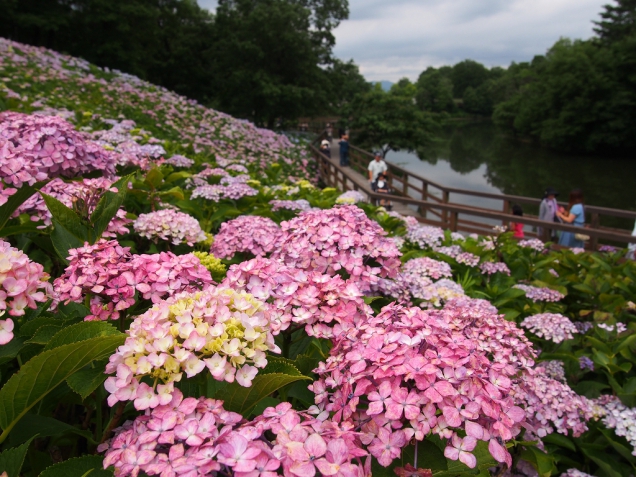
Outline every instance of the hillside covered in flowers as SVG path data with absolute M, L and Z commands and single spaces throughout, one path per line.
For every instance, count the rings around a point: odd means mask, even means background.
M 308 477 L 429 476 L 632 476 L 636 468 L 636 267 L 623 251 L 607 246 L 601 253 L 553 249 L 534 239 L 517 242 L 502 228 L 487 236 L 466 236 L 435 228 L 365 202 L 360 194 L 322 187 L 305 143 L 227 116 L 121 72 L 102 70 L 79 59 L 0 39 L 0 264 L 0 475 L 9 477 L 128 476 Z

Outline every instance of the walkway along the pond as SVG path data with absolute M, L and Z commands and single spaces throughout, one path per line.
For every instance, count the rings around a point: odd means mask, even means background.
M 484 234 L 492 233 L 493 225 L 499 224 L 508 226 L 513 219 L 511 211 L 512 204 L 533 205 L 538 207 L 541 200 L 535 198 L 497 194 L 445 187 L 396 165 L 387 162 L 389 169 L 389 179 L 393 193 L 389 195 L 376 193 L 371 190 L 368 179 L 367 170 L 369 162 L 374 159 L 372 153 L 350 145 L 350 167 L 340 167 L 339 162 L 339 150 L 338 141 L 334 138 L 331 149 L 331 159 L 321 153 L 316 146 L 327 136 L 324 132 L 309 146 L 318 163 L 320 176 L 326 185 L 343 190 L 357 190 L 366 194 L 372 202 L 382 199 L 392 200 L 394 210 L 404 215 L 415 216 L 420 222 L 460 232 Z M 590 241 L 586 243 L 588 248 L 596 249 L 600 241 L 621 244 L 636 243 L 636 237 L 631 235 L 631 231 L 601 226 L 602 217 L 617 217 L 636 220 L 636 212 L 586 205 L 587 225 L 585 229 L 567 224 L 540 221 L 534 216 L 526 215 L 522 217 L 514 216 L 514 221 L 528 226 L 533 229 L 539 227 L 590 235 Z M 451 201 L 451 194 L 492 199 L 501 201 L 501 208 L 495 209 L 463 205 Z M 536 233 L 527 230 L 526 237 L 536 237 Z

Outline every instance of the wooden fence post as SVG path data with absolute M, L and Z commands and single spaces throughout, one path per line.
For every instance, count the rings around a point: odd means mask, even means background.
M 598 213 L 592 213 L 591 218 L 590 228 L 595 229 L 601 228 L 600 227 L 600 217 Z M 591 250 L 597 250 L 598 246 L 598 237 L 591 237 L 589 246 Z
M 442 213 L 442 218 L 443 222 L 446 227 L 448 226 L 449 219 L 448 218 L 448 212 L 449 211 L 445 210 Z M 443 190 L 443 203 L 448 205 L 449 201 L 449 193 L 447 190 Z

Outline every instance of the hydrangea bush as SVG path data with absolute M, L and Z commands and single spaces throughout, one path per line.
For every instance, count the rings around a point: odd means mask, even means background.
M 533 238 L 517 242 L 501 227 L 488 236 L 454 234 L 366 203 L 364 194 L 317 188 L 316 168 L 302 140 L 255 127 L 129 75 L 100 68 L 65 55 L 0 39 L 0 110 L 0 179 L 0 475 L 29 477 L 88 476 L 345 477 L 509 475 L 630 476 L 635 474 L 636 356 L 636 267 L 623 250 L 607 247 L 598 253 L 554 249 Z

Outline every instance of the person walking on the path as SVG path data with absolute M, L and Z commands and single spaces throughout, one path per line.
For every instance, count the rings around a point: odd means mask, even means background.
M 558 210 L 558 206 L 556 198 L 559 194 L 553 187 L 547 187 L 544 193 L 544 197 L 540 205 L 539 216 L 539 220 L 550 222 L 554 222 L 556 218 L 556 214 Z M 544 230 L 541 226 L 537 230 L 539 238 L 543 239 L 545 236 L 550 240 L 555 241 L 557 240 L 556 231 L 550 229 Z
M 584 201 L 583 195 L 581 189 L 575 189 L 570 192 L 569 199 L 569 203 L 567 209 L 559 208 L 556 214 L 559 219 L 565 223 L 572 224 L 578 227 L 583 227 L 585 222 Z M 564 246 L 574 248 L 584 248 L 584 241 L 576 238 L 583 234 L 571 232 L 562 232 L 558 244 Z
M 345 167 L 349 167 L 349 144 L 348 139 L 349 139 L 347 135 L 343 135 L 339 141 L 340 155 L 340 166 Z
M 380 174 L 385 174 L 388 170 L 388 166 L 379 153 L 376 152 L 374 160 L 371 161 L 368 167 L 369 179 L 370 184 L 373 191 L 376 191 L 377 187 L 377 180 Z

